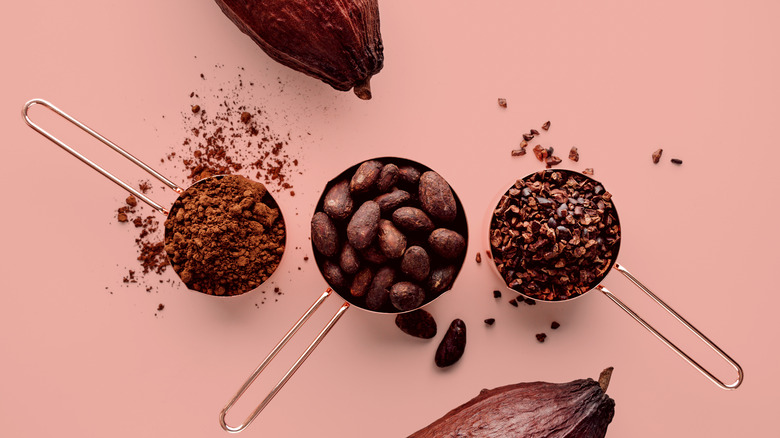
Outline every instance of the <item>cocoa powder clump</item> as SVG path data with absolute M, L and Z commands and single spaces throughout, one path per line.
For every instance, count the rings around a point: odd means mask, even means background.
M 286 235 L 284 222 L 278 207 L 262 184 L 237 175 L 223 175 L 201 181 L 190 188 L 175 202 L 165 223 L 165 250 L 173 268 L 190 289 L 213 295 L 238 295 L 254 289 L 270 277 L 278 266 L 284 251 Z

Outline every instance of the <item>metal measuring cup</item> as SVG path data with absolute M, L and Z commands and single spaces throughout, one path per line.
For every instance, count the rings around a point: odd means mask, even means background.
M 638 323 L 697 370 L 720 388 L 729 390 L 738 388 L 743 380 L 743 369 L 736 362 L 682 316 L 674 310 L 643 284 L 623 266 L 616 262 L 622 238 L 619 238 L 611 250 L 612 254 L 604 270 L 586 285 L 582 285 L 583 293 L 575 294 L 565 298 L 552 300 L 542 299 L 524 290 L 522 284 L 510 287 L 496 265 L 497 252 L 491 241 L 492 224 L 501 201 L 495 207 L 491 212 L 488 230 L 488 240 L 492 256 L 490 265 L 508 288 L 529 300 L 559 303 L 575 299 L 593 290 L 599 290 L 621 309 L 627 313 Z M 601 283 L 611 270 L 616 270 L 622 274 L 686 328 L 693 333 L 705 344 L 714 351 L 736 371 L 737 379 L 733 382 L 728 384 L 724 383 L 669 340 L 620 300 Z M 597 185 L 605 186 L 589 176 L 570 170 L 550 169 L 540 172 L 535 172 L 523 178 L 525 182 L 538 173 L 550 175 L 554 172 L 560 173 L 564 182 L 571 176 L 588 180 Z M 617 211 L 613 203 L 613 210 L 614 216 L 613 223 L 620 227 Z M 515 186 L 511 186 L 502 196 L 509 196 L 509 191 Z
M 217 175 L 204 178 L 196 182 L 186 189 L 183 189 L 152 168 L 100 134 L 47 101 L 40 99 L 32 99 L 25 104 L 22 110 L 22 115 L 27 125 L 102 175 L 115 183 L 157 211 L 166 216 L 170 214 L 171 210 L 167 209 L 144 194 L 118 178 L 75 150 L 53 135 L 42 128 L 31 120 L 28 114 L 29 109 L 34 106 L 39 105 L 48 109 L 92 136 L 148 173 L 178 194 L 172 211 L 181 205 L 181 200 L 194 192 L 198 186 L 209 181 L 218 181 L 230 175 Z M 279 214 L 278 219 L 281 223 L 282 229 L 286 230 L 282 213 L 271 194 L 266 192 L 270 204 L 278 210 Z M 167 244 L 173 237 L 169 228 L 165 226 L 165 243 Z M 227 296 L 238 295 L 253 290 L 256 286 L 252 289 L 233 291 Z M 286 233 L 281 244 L 284 248 Z M 262 283 L 268 279 L 258 282 L 258 286 Z M 181 278 L 181 273 L 174 270 Z
M 282 388 L 314 350 L 346 311 L 353 306 L 370 313 L 379 314 L 396 314 L 412 312 L 425 307 L 451 290 L 464 263 L 467 251 L 465 249 L 462 256 L 455 260 L 456 271 L 449 286 L 438 295 L 426 301 L 414 309 L 406 311 L 378 311 L 369 309 L 364 303 L 352 297 L 348 289 L 340 289 L 335 285 L 331 285 L 344 302 L 325 326 L 285 374 L 270 391 L 257 407 L 250 413 L 240 425 L 236 426 L 228 425 L 225 418 L 228 412 L 259 376 L 266 367 L 325 300 L 334 293 L 334 289 L 328 287 L 285 335 L 247 379 L 233 397 L 220 412 L 219 421 L 222 428 L 229 432 L 237 433 L 249 426 Z M 453 189 L 458 213 L 454 226 L 464 237 L 468 247 L 468 229 L 464 210 L 461 201 Z M 331 187 L 348 176 L 353 174 L 362 161 L 349 168 L 327 183 L 317 204 L 316 211 L 322 211 L 323 200 Z M 372 160 L 385 161 L 391 161 L 396 164 L 412 164 L 423 172 L 431 169 L 415 161 L 393 157 L 380 157 Z M 314 247 L 312 242 L 312 249 L 322 274 L 322 262 L 325 258 Z

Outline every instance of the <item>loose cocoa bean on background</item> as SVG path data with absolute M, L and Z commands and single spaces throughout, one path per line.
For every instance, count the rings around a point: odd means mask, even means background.
M 437 326 L 434 318 L 430 313 L 423 309 L 419 309 L 411 312 L 398 314 L 395 319 L 395 325 L 408 335 L 424 339 L 430 339 L 436 336 L 437 332 Z
M 441 368 L 451 366 L 459 360 L 465 352 L 466 342 L 466 325 L 461 319 L 455 319 L 452 322 L 439 345 L 435 355 L 435 362 L 437 366 Z

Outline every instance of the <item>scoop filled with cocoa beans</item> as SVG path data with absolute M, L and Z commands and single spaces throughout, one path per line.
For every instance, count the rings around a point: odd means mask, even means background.
M 329 286 L 262 362 L 221 412 L 220 423 L 225 430 L 235 432 L 241 431 L 253 421 L 309 355 L 350 306 L 354 306 L 373 313 L 394 314 L 414 311 L 428 304 L 450 290 L 464 262 L 468 240 L 467 222 L 461 202 L 446 180 L 436 172 L 415 161 L 393 157 L 381 157 L 362 162 L 350 167 L 326 184 L 311 220 L 311 239 L 316 263 Z M 225 415 L 293 335 L 334 291 L 346 301 L 276 386 L 239 427 L 226 425 Z
M 621 240 L 621 226 L 611 194 L 602 183 L 586 175 L 571 170 L 552 169 L 533 173 L 517 181 L 502 194 L 491 214 L 488 236 L 493 266 L 507 287 L 527 299 L 545 302 L 567 302 L 592 290 L 599 290 L 647 330 L 720 388 L 735 389 L 743 382 L 743 369 L 721 349 L 650 290 L 617 261 Z M 620 300 L 601 283 L 611 270 L 617 270 L 727 362 L 737 372 L 737 379 L 729 384 L 724 383 L 671 342 Z

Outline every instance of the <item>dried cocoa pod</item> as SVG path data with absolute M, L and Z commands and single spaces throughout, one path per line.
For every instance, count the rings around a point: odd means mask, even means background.
M 366 201 L 357 210 L 350 220 L 347 226 L 347 236 L 348 240 L 353 247 L 358 250 L 363 249 L 369 246 L 376 236 L 378 230 L 380 215 L 380 209 L 378 204 L 373 201 Z
M 589 378 L 563 383 L 534 382 L 509 385 L 488 390 L 484 388 L 478 396 L 452 410 L 428 426 L 412 434 L 409 438 L 433 438 L 459 436 L 494 438 L 512 436 L 531 438 L 603 438 L 614 415 L 615 402 L 605 393 L 612 367 L 602 372 L 598 382 Z
M 393 285 L 395 278 L 395 268 L 388 266 L 386 266 L 379 269 L 373 278 L 367 294 L 366 295 L 366 305 L 369 310 L 379 311 L 386 305 L 389 300 L 389 288 Z
M 380 250 L 389 258 L 392 259 L 400 258 L 406 249 L 407 241 L 405 236 L 395 227 L 391 221 L 384 219 L 380 219 L 377 239 Z
M 312 218 L 311 225 L 311 237 L 314 247 L 322 254 L 328 257 L 334 256 L 338 251 L 339 244 L 338 241 L 338 232 L 334 224 L 328 215 L 322 212 L 316 212 Z
M 371 98 L 370 78 L 381 70 L 383 65 L 383 47 L 380 32 L 379 13 L 377 0 L 344 0 L 336 2 L 325 0 L 265 0 L 261 1 L 215 0 L 223 12 L 237 25 L 240 30 L 249 36 L 274 60 L 286 66 L 321 80 L 340 91 L 352 89 L 359 98 L 366 100 Z
M 453 221 L 457 215 L 457 206 L 454 195 L 449 185 L 444 178 L 434 171 L 427 171 L 421 175 L 419 182 L 419 199 L 423 209 L 427 213 L 437 219 L 447 222 Z
M 360 268 L 360 259 L 358 254 L 356 250 L 348 243 L 350 242 L 345 242 L 342 248 L 339 258 L 339 264 L 342 270 L 346 273 L 351 275 L 356 273 Z
M 353 199 L 351 198 L 349 186 L 350 182 L 346 180 L 342 180 L 331 187 L 326 194 L 323 201 L 323 211 L 335 220 L 344 220 L 350 217 L 353 212 Z
M 440 293 L 449 289 L 453 282 L 457 271 L 456 267 L 452 265 L 441 267 L 432 270 L 427 282 L 427 289 L 433 293 Z
M 357 297 L 361 297 L 365 295 L 368 289 L 372 282 L 374 274 L 371 268 L 365 267 L 356 274 L 353 279 L 350 288 L 350 292 L 352 296 Z
M 466 342 L 466 327 L 464 321 L 455 318 L 452 322 L 437 349 L 435 356 L 435 362 L 437 366 L 442 368 L 453 365 L 461 358 L 465 350 Z
M 390 289 L 389 294 L 391 303 L 397 310 L 406 311 L 412 310 L 422 305 L 425 299 L 425 291 L 419 286 L 413 283 L 406 281 L 394 283 Z
M 343 289 L 346 285 L 346 280 L 338 264 L 334 263 L 330 260 L 326 260 L 323 264 L 322 268 L 322 272 L 323 276 L 327 282 L 329 284 L 335 289 Z
M 395 184 L 398 178 L 399 169 L 398 166 L 392 163 L 390 163 L 383 166 L 380 172 L 379 177 L 377 181 L 377 188 L 380 192 L 384 193 L 389 191 Z
M 392 220 L 397 226 L 406 231 L 413 232 L 422 232 L 426 233 L 432 231 L 435 227 L 433 222 L 424 211 L 414 207 L 400 207 L 393 212 L 392 216 Z
M 400 267 L 402 272 L 417 281 L 424 281 L 428 276 L 430 272 L 430 258 L 424 248 L 415 245 L 408 247 L 402 258 Z
M 381 162 L 374 160 L 369 160 L 360 165 L 351 179 L 350 184 L 350 191 L 357 194 L 367 192 L 375 188 L 380 175 L 381 170 L 383 166 Z
M 464 238 L 458 232 L 444 228 L 439 228 L 433 231 L 432 231 L 428 239 L 428 242 L 431 248 L 440 256 L 449 259 L 453 259 L 461 255 L 465 249 L 466 243 Z
M 410 200 L 411 196 L 408 192 L 399 189 L 395 189 L 390 192 L 380 195 L 374 199 L 378 204 L 382 213 L 392 211 Z
M 435 337 L 437 330 L 437 326 L 434 318 L 430 313 L 423 309 L 419 309 L 406 313 L 398 314 L 395 319 L 396 326 L 408 335 L 424 339 L 429 339 Z

